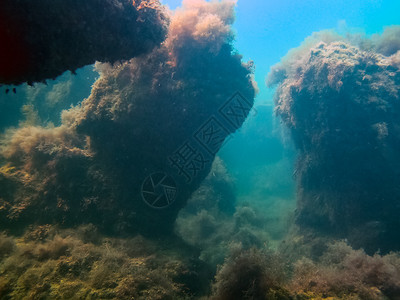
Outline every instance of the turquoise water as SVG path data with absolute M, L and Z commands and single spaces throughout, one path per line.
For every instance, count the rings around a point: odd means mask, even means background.
M 267 89 L 264 83 L 266 75 L 271 67 L 279 61 L 290 49 L 298 47 L 305 38 L 318 31 L 332 29 L 344 34 L 348 32 L 361 32 L 369 35 L 382 32 L 385 26 L 399 25 L 400 19 L 398 12 L 400 8 L 400 3 L 394 0 L 322 1 L 289 1 L 270 1 L 254 0 L 242 1 L 238 0 L 236 8 L 236 20 L 233 26 L 236 34 L 235 48 L 244 56 L 244 60 L 254 60 L 257 66 L 255 76 L 260 92 L 256 98 L 260 103 L 271 100 L 273 92 Z M 172 10 L 180 6 L 181 1 L 170 1 L 164 0 L 163 3 L 168 5 Z

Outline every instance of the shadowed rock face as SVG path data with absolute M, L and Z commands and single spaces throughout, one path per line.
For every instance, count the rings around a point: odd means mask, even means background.
M 355 247 L 363 247 L 371 253 L 379 249 L 383 251 L 399 249 L 400 177 L 400 73 L 397 54 L 385 56 L 371 50 L 378 47 L 370 45 L 370 51 L 365 51 L 347 41 L 331 41 L 316 43 L 307 49 L 301 48 L 291 53 L 284 62 L 276 66 L 270 74 L 269 83 L 278 85 L 275 101 L 277 113 L 289 129 L 299 151 L 297 166 L 298 194 L 297 223 L 304 229 L 309 229 L 342 238 L 347 238 Z
M 125 60 L 150 51 L 164 40 L 167 26 L 165 20 L 165 16 L 157 1 L 102 0 L 74 1 L 59 0 L 49 1 L 4 0 L 0 2 L 0 84 L 11 84 L 18 85 L 24 82 L 31 83 L 53 79 L 68 70 L 74 71 L 78 68 L 94 63 L 95 61 L 110 62 Z
M 68 225 L 87 222 L 95 223 L 107 231 L 118 232 L 137 232 L 152 235 L 171 232 L 177 214 L 208 173 L 215 155 L 227 137 L 241 126 L 252 107 L 255 94 L 252 78 L 252 64 L 242 64 L 240 55 L 233 54 L 231 28 L 234 2 L 217 2 L 189 1 L 172 16 L 167 40 L 161 46 L 150 53 L 113 67 L 105 64 L 98 64 L 101 75 L 94 85 L 91 94 L 81 105 L 64 112 L 62 126 L 51 129 L 33 127 L 23 128 L 13 134 L 3 152 L 7 165 L 3 169 L 3 180 L 10 182 L 2 186 L 8 186 L 5 209 L 0 211 L 1 220 L 8 226 L 17 222 L 22 226 L 30 222 L 45 222 L 62 223 Z
M 80 111 L 75 115 L 73 124 L 78 133 L 86 135 L 90 138 L 90 148 L 95 154 L 95 158 L 108 173 L 112 173 L 119 193 L 118 201 L 125 207 L 127 212 L 137 212 L 134 221 L 139 228 L 149 226 L 153 232 L 169 231 L 179 210 L 185 205 L 190 195 L 200 184 L 209 172 L 215 155 L 228 135 L 234 132 L 241 126 L 253 104 L 254 90 L 252 83 L 250 66 L 242 64 L 240 55 L 232 55 L 230 23 L 233 19 L 233 3 L 213 3 L 197 2 L 198 7 L 192 2 L 187 2 L 182 10 L 177 11 L 171 21 L 169 36 L 164 45 L 145 57 L 138 58 L 111 69 L 105 66 L 101 77 L 94 86 L 90 97 L 83 102 Z M 143 196 L 154 202 L 154 207 L 166 206 L 165 200 L 174 202 L 162 209 L 151 207 L 142 200 Z M 175 182 L 160 182 L 161 186 L 157 186 L 157 182 L 165 175 Z M 156 173 L 152 183 L 146 182 L 147 177 Z M 170 199 L 156 199 L 164 192 Z M 148 192 L 142 196 L 143 189 Z

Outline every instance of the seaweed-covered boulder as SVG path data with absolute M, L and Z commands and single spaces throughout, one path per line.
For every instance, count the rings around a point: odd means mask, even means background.
M 233 20 L 233 2 L 197 3 L 186 2 L 182 10 L 177 11 L 171 21 L 169 36 L 164 45 L 150 54 L 112 68 L 102 66 L 101 78 L 94 85 L 91 96 L 83 102 L 80 109 L 69 117 L 78 133 L 88 136 L 90 140 L 90 147 L 95 159 L 108 173 L 112 173 L 114 182 L 120 194 L 118 201 L 130 213 L 135 212 L 134 219 L 138 226 L 149 227 L 154 231 L 163 231 L 170 228 L 178 212 L 185 204 L 191 194 L 208 174 L 215 156 L 227 137 L 241 126 L 252 106 L 255 92 L 251 77 L 251 66 L 241 63 L 241 56 L 232 53 L 230 24 Z
M 400 159 L 400 72 L 397 54 L 386 56 L 376 52 L 376 45 L 360 46 L 351 41 L 332 36 L 320 42 L 309 43 L 289 55 L 286 60 L 272 70 L 269 80 L 270 85 L 279 83 L 275 99 L 276 111 L 288 128 L 299 152 L 296 173 L 298 184 L 298 196 L 297 223 L 304 229 L 309 229 L 349 240 L 353 246 L 362 247 L 371 252 L 378 250 L 386 251 L 400 248 L 399 220 L 400 208 Z
M 2 0 L 0 6 L 0 84 L 20 84 L 24 82 L 33 83 L 55 78 L 68 70 L 74 71 L 78 68 L 91 64 L 96 61 L 113 62 L 134 57 L 150 51 L 165 39 L 167 28 L 165 14 L 157 1 L 101 0 L 75 1 L 58 0 L 54 1 L 42 0 L 33 1 L 19 0 Z
M 287 289 L 284 284 L 284 270 L 281 258 L 270 250 L 259 250 L 255 248 L 248 250 L 238 248 L 233 250 L 231 254 L 220 267 L 215 277 L 215 282 L 213 285 L 213 293 L 210 299 L 215 300 L 244 299 L 256 299 L 265 300 L 269 299 L 284 300 L 290 300 L 295 299 Z
M 63 125 L 55 128 L 22 128 L 9 138 L 3 151 L 6 164 L 3 175 L 11 183 L 2 185 L 4 195 L 16 195 L 21 188 L 12 188 L 12 183 L 29 186 L 30 190 L 23 193 L 19 200 L 10 196 L 4 205 L 2 221 L 6 224 L 19 220 L 21 225 L 31 222 L 61 223 L 69 225 L 91 221 L 105 230 L 116 232 L 139 232 L 150 235 L 171 233 L 177 214 L 210 171 L 214 157 L 228 136 L 237 130 L 245 120 L 253 104 L 255 89 L 252 79 L 252 64 L 242 64 L 241 56 L 233 52 L 231 24 L 233 20 L 234 2 L 226 1 L 222 2 L 188 1 L 171 18 L 168 37 L 164 44 L 150 53 L 117 65 L 97 64 L 101 75 L 94 85 L 90 96 L 79 105 L 63 113 Z

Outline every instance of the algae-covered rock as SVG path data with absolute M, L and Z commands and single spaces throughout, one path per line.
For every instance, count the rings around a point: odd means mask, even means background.
M 240 251 L 231 255 L 220 268 L 216 276 L 216 280 L 213 286 L 213 294 L 211 299 L 215 300 L 244 299 L 263 299 L 288 300 L 295 299 L 285 287 L 283 280 L 283 268 L 279 261 L 278 257 L 271 253 L 261 251 L 255 248 L 245 251 Z
M 251 77 L 251 65 L 244 64 L 238 54 L 232 54 L 233 48 L 231 44 L 232 33 L 230 27 L 233 20 L 233 2 L 195 3 L 188 2 L 172 16 L 168 37 L 164 45 L 150 54 L 113 67 L 100 66 L 101 76 L 94 86 L 90 97 L 84 100 L 78 111 L 74 111 L 69 117 L 71 123 L 78 133 L 88 136 L 90 140 L 90 149 L 94 154 L 94 160 L 112 176 L 113 183 L 118 191 L 118 204 L 125 208 L 123 214 L 136 213 L 131 218 L 136 227 L 146 228 L 149 233 L 170 230 L 178 212 L 185 204 L 190 195 L 208 174 L 215 156 L 227 137 L 238 129 L 246 118 L 252 106 L 255 92 Z
M 234 18 L 234 1 L 211 2 L 187 2 L 171 16 L 167 41 L 150 53 L 119 64 L 96 64 L 101 76 L 93 86 L 90 96 L 78 105 L 62 113 L 62 126 L 45 128 L 34 126 L 26 126 L 13 131 L 6 136 L 1 152 L 5 166 L 12 168 L 0 175 L 5 184 L 0 186 L 2 209 L 0 222 L 9 228 L 21 228 L 31 223 L 57 223 L 66 226 L 90 222 L 97 225 L 104 231 L 117 233 L 138 232 L 148 235 L 172 234 L 173 225 L 178 213 L 209 172 L 216 154 L 230 134 L 234 133 L 244 122 L 252 107 L 255 95 L 255 87 L 252 79 L 253 65 L 242 63 L 242 57 L 233 50 L 231 25 Z
M 400 249 L 399 220 L 400 208 L 398 200 L 400 196 L 399 184 L 400 180 L 400 125 L 398 117 L 400 113 L 400 70 L 397 61 L 398 54 L 393 50 L 387 56 L 379 52 L 384 41 L 366 47 L 345 38 L 320 34 L 308 40 L 305 45 L 290 53 L 284 61 L 273 69 L 270 75 L 269 84 L 278 84 L 275 100 L 277 114 L 289 129 L 299 153 L 295 174 L 298 182 L 298 204 L 297 223 L 306 230 L 310 229 L 321 233 L 348 239 L 356 247 L 363 247 L 370 253 L 380 250 L 385 251 Z
M 106 0 L 71 1 L 59 0 L 54 1 L 40 0 L 36 1 L 16 0 L 2 0 L 0 4 L 0 84 L 20 84 L 24 82 L 32 83 L 49 79 L 53 79 L 68 70 L 74 71 L 79 68 L 97 61 L 112 62 L 129 59 L 149 51 L 164 40 L 166 31 L 165 15 L 157 1 L 136 1 L 120 0 L 116 1 Z

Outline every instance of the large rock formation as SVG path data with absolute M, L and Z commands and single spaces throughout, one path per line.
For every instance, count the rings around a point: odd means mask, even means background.
M 253 104 L 255 93 L 252 78 L 252 65 L 242 64 L 240 55 L 233 53 L 231 25 L 233 21 L 234 2 L 219 2 L 187 1 L 172 17 L 167 40 L 162 46 L 149 54 L 115 66 L 98 65 L 101 75 L 93 87 L 91 95 L 79 106 L 64 112 L 62 127 L 46 129 L 34 127 L 22 128 L 11 137 L 3 152 L 7 165 L 3 169 L 3 188 L 8 187 L 6 192 L 2 191 L 4 207 L 0 212 L 2 223 L 57 222 L 72 224 L 90 221 L 112 231 L 137 231 L 150 235 L 164 233 L 170 233 L 177 214 L 208 173 L 215 156 L 227 137 L 241 126 Z
M 0 4 L 0 84 L 12 84 L 16 85 L 26 82 L 30 84 L 48 79 L 53 79 L 68 70 L 74 71 L 78 68 L 91 64 L 96 61 L 111 62 L 132 58 L 136 56 L 150 51 L 165 39 L 167 25 L 165 21 L 165 15 L 157 1 L 147 0 L 134 1 L 124 0 L 100 0 L 74 1 L 58 0 L 53 1 L 43 0 L 32 1 L 22 0 L 2 0 Z
M 325 34 L 320 34 L 308 40 L 304 46 L 294 51 L 272 70 L 268 84 L 278 84 L 275 101 L 277 114 L 288 128 L 299 152 L 296 173 L 298 184 L 298 200 L 297 223 L 304 229 L 309 229 L 342 238 L 347 238 L 355 247 L 363 247 L 372 252 L 379 249 L 386 251 L 400 248 L 399 220 L 400 208 L 400 79 L 399 58 L 400 53 L 387 46 L 396 44 L 396 39 L 387 39 L 375 37 L 371 40 L 356 41 Z M 386 55 L 380 54 L 378 49 L 384 49 Z M 396 27 L 394 32 L 400 32 Z

